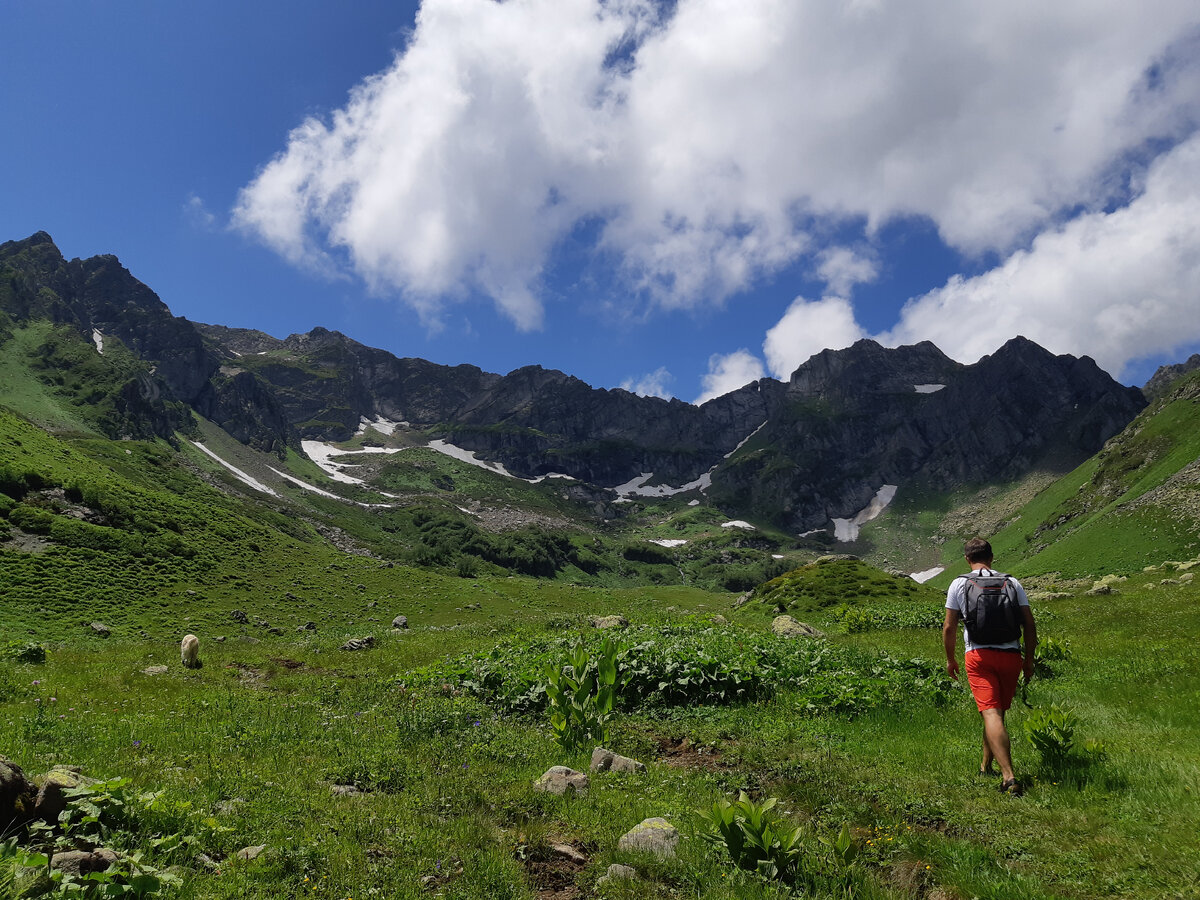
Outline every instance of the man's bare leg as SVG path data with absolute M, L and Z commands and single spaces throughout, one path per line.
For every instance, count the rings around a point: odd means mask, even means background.
M 990 760 L 987 760 L 988 750 L 999 766 L 1002 778 L 1006 782 L 1014 778 L 1011 760 L 1010 740 L 1005 725 L 1005 711 L 997 709 L 986 709 L 981 712 L 984 730 L 985 758 L 990 765 Z
M 988 774 L 992 772 L 992 764 L 994 756 L 988 742 L 987 737 L 985 732 L 982 739 L 982 752 L 981 773 Z

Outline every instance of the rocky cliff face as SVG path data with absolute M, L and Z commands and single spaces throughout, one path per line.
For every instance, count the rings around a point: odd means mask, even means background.
M 1143 388 L 1143 392 L 1148 398 L 1155 399 L 1168 393 L 1176 382 L 1185 375 L 1200 369 L 1200 354 L 1193 354 L 1185 362 L 1176 364 L 1160 366 Z
M 1146 404 L 1141 391 L 1116 384 L 1088 358 L 1057 357 L 1021 337 L 970 367 L 956 362 L 928 342 L 889 350 L 871 341 L 817 354 L 797 369 L 786 384 L 767 378 L 699 406 L 594 388 L 564 373 L 531 365 L 502 376 L 464 365 L 451 367 L 391 355 L 322 328 L 281 340 L 260 332 L 194 323 L 173 316 L 162 301 L 110 256 L 66 262 L 45 233 L 0 246 L 0 298 L 10 318 L 45 318 L 114 336 L 152 366 L 155 391 L 182 401 L 255 448 L 278 451 L 299 437 L 337 441 L 351 437 L 363 419 L 403 422 L 530 476 L 561 472 L 598 486 L 613 486 L 652 471 L 658 483 L 683 485 L 712 472 L 708 497 L 734 515 L 757 515 L 798 531 L 823 526 L 832 517 L 848 517 L 864 507 L 883 484 L 922 485 L 938 490 L 1017 477 L 1050 453 L 1075 463 L 1094 453 Z M 154 426 L 159 432 L 172 426 L 165 418 Z
M 1053 355 L 1024 338 L 1014 338 L 994 354 L 968 367 L 950 360 L 929 343 L 886 350 L 871 341 L 861 341 L 849 349 L 819 353 L 795 371 L 784 396 L 751 448 L 714 472 L 711 498 L 723 504 L 745 503 L 780 524 L 799 530 L 822 526 L 832 517 L 848 517 L 866 506 L 880 486 L 918 484 L 937 490 L 1015 478 L 1052 452 L 1069 464 L 1083 461 L 1123 427 L 1146 403 L 1139 390 L 1118 385 L 1089 359 Z

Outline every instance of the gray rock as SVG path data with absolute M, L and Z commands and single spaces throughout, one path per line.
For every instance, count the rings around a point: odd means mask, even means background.
M 78 850 L 55 853 L 51 861 L 51 868 L 60 871 L 65 875 L 82 877 L 94 872 L 104 872 L 122 857 L 117 852 L 106 848 L 101 848 L 91 852 Z
M 1113 587 L 1108 583 L 1102 581 L 1094 583 L 1092 587 L 1086 593 L 1093 596 L 1102 595 L 1108 595 L 1113 593 Z
M 408 620 L 405 615 L 397 615 L 392 622 L 392 628 L 396 630 L 405 630 L 409 628 Z
M 11 826 L 20 826 L 29 821 L 32 816 L 37 794 L 37 788 L 24 774 L 20 766 L 6 757 L 0 755 L 0 834 L 5 834 Z
M 533 783 L 533 789 L 561 796 L 568 795 L 582 796 L 587 793 L 589 783 L 588 776 L 564 766 L 553 766 Z
M 622 615 L 609 615 L 605 616 L 593 615 L 589 620 L 592 627 L 599 629 L 608 629 L 625 628 L 629 626 L 629 620 Z
M 111 635 L 111 629 L 103 623 L 94 620 L 89 626 L 93 632 L 99 636 L 107 638 Z
M 612 882 L 622 880 L 635 881 L 639 879 L 636 869 L 630 866 L 614 863 L 609 866 L 605 874 L 598 879 L 596 884 L 597 888 L 601 887 Z
M 238 851 L 235 855 L 237 859 L 245 861 L 254 860 L 263 853 L 267 849 L 267 845 L 246 846 Z
M 79 772 L 65 767 L 57 767 L 41 777 L 41 784 L 36 797 L 34 808 L 34 817 L 49 823 L 57 823 L 59 815 L 68 807 L 69 799 L 65 791 L 80 787 L 85 781 Z
M 645 771 L 645 765 L 637 760 L 617 754 L 604 748 L 596 747 L 593 752 L 590 764 L 590 770 L 594 772 L 610 771 L 628 773 L 639 773 Z
M 586 865 L 588 860 L 587 856 L 570 844 L 560 843 L 552 843 L 549 848 L 554 855 L 580 865 Z
M 1159 584 L 1165 586 L 1172 585 L 1178 585 L 1182 583 L 1179 579 L 1171 578 L 1165 578 L 1160 580 Z
M 195 858 L 197 863 L 206 871 L 210 873 L 214 873 L 219 872 L 220 867 L 218 863 L 205 853 L 200 853 Z
M 375 641 L 374 636 L 366 636 L 364 637 L 350 639 L 339 648 L 344 651 L 357 651 L 369 649 L 374 645 Z
M 808 624 L 800 622 L 790 615 L 785 614 L 776 617 L 772 623 L 772 630 L 775 634 L 786 637 L 823 637 L 824 633 Z
M 729 624 L 727 619 L 723 615 L 715 614 L 710 617 L 710 620 L 713 625 L 720 626 L 726 626 Z
M 363 793 L 358 787 L 352 784 L 335 784 L 331 786 L 331 794 L 336 797 L 342 797 L 357 796 Z
M 230 617 L 234 622 L 242 624 L 248 624 L 249 619 L 246 613 L 238 608 L 230 612 Z
M 141 670 L 143 674 L 150 676 L 155 676 L 165 674 L 170 670 L 167 665 L 154 665 Z
M 229 815 L 236 811 L 238 807 L 246 805 L 248 801 L 242 798 L 232 798 L 228 800 L 217 802 L 214 806 L 215 812 L 220 815 Z
M 680 838 L 678 830 L 662 817 L 652 817 L 644 820 L 620 838 L 618 844 L 618 849 L 622 851 L 631 851 L 648 852 L 660 857 L 667 858 L 674 857 Z

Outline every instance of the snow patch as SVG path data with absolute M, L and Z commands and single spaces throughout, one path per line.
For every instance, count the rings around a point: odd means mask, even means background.
M 779 554 L 772 554 L 772 558 L 775 559 L 783 559 L 785 555 Z
M 251 488 L 275 497 L 279 496 L 275 491 L 255 479 L 240 469 L 222 459 L 214 452 L 202 444 L 195 441 L 190 441 L 194 446 L 228 470 L 239 480 Z
M 749 523 L 742 520 L 731 520 L 722 524 L 721 528 L 737 528 L 745 530 L 756 530 L 756 527 Z
M 654 478 L 654 473 L 643 473 L 627 482 L 612 488 L 620 497 L 627 499 L 634 496 L 649 497 L 664 497 L 689 492 L 695 490 L 706 491 L 711 485 L 711 471 L 703 474 L 696 479 L 681 486 L 659 485 L 650 486 L 645 483 Z
M 380 503 L 374 504 L 349 499 L 321 489 L 302 480 L 290 474 L 268 466 L 270 470 L 280 477 L 303 489 L 322 496 L 366 508 L 394 508 L 393 504 Z M 383 493 L 384 496 L 394 499 L 400 499 L 395 495 Z
M 914 390 L 920 394 L 932 394 L 945 388 L 946 384 L 934 384 L 922 384 L 914 385 Z
M 851 542 L 857 539 L 861 525 L 876 518 L 890 503 L 896 494 L 897 486 L 893 485 L 883 485 L 871 500 L 867 507 L 861 510 L 853 517 L 848 519 L 836 518 L 832 520 L 835 527 L 835 540 L 842 542 Z
M 688 543 L 688 541 L 684 539 L 652 539 L 648 542 L 667 548 L 672 548 L 684 545 Z
M 686 504 L 690 507 L 698 506 L 701 502 L 697 499 L 693 499 Z
M 409 423 L 406 421 L 395 422 L 387 419 L 381 416 L 377 416 L 374 420 L 370 420 L 365 417 L 360 418 L 359 426 L 355 434 L 357 436 L 363 436 L 369 427 L 385 435 L 390 436 L 394 434 L 395 430 L 399 427 L 408 427 Z
M 343 469 L 358 467 L 353 463 L 337 463 L 332 460 L 337 456 L 370 453 L 382 453 L 387 454 L 399 452 L 404 448 L 382 448 L 374 447 L 355 450 L 344 450 L 327 443 L 309 440 L 300 442 L 304 453 L 333 480 L 346 484 L 365 485 L 365 480 L 347 474 Z
M 479 459 L 474 452 L 453 445 L 443 440 L 434 440 L 429 442 L 428 447 L 438 452 L 474 466 L 505 476 L 516 478 L 506 468 L 503 464 Z
M 798 537 L 803 538 L 818 534 L 827 532 L 827 527 L 821 527 L 804 532 L 799 534 Z
M 100 329 L 93 328 L 92 333 L 92 339 L 97 351 L 101 355 L 103 355 L 103 334 L 98 330 Z
M 728 453 L 724 455 L 723 459 L 728 459 L 731 457 L 747 443 L 768 423 L 765 419 L 764 422 L 740 442 Z
M 909 576 L 918 583 L 923 583 L 935 577 L 945 571 L 945 567 L 937 567 L 919 572 L 913 573 Z

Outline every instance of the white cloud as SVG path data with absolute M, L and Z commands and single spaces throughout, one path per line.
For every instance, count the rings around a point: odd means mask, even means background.
M 769 0 L 680 0 L 664 22 L 652 0 L 424 0 L 410 42 L 390 68 L 357 86 L 343 110 L 302 123 L 240 195 L 234 221 L 298 265 L 347 267 L 380 291 L 399 290 L 406 301 L 433 318 L 447 298 L 482 290 L 522 329 L 542 322 L 539 279 L 552 252 L 582 222 L 601 222 L 600 247 L 618 258 L 628 279 L 665 307 L 718 302 L 819 247 L 812 235 L 862 217 L 869 232 L 895 216 L 928 216 L 948 243 L 965 251 L 1007 251 L 1078 206 L 1097 210 L 1118 197 L 1127 160 L 1158 137 L 1168 142 L 1186 137 L 1200 113 L 1200 57 L 1194 42 L 1200 11 L 1194 0 L 1077 0 L 947 4 L 941 0 L 880 0 L 847 4 Z M 865 277 L 828 262 L 831 291 Z
M 673 397 L 668 385 L 675 379 L 665 367 L 660 367 L 654 371 L 639 378 L 631 377 L 626 379 L 620 384 L 621 388 L 641 396 L 656 397 L 669 400 Z
M 702 393 L 693 403 L 699 405 L 764 377 L 765 372 L 761 361 L 747 350 L 743 348 L 728 354 L 713 354 L 709 360 L 709 371 L 702 379 Z
M 827 297 L 817 301 L 810 301 L 797 297 L 777 324 L 767 332 L 763 347 L 769 369 L 779 380 L 787 380 L 797 367 L 814 354 L 826 349 L 841 349 L 864 337 L 865 333 L 855 320 L 853 308 L 848 300 L 840 297 Z
M 895 328 L 879 338 L 892 345 L 928 339 L 959 360 L 970 362 L 990 352 L 1014 334 L 1022 334 L 1055 353 L 1090 354 L 1100 366 L 1119 378 L 1127 362 L 1152 353 L 1174 350 L 1200 338 L 1200 138 L 1195 136 L 1163 156 L 1148 170 L 1141 190 L 1130 204 L 1113 212 L 1089 212 L 1037 237 L 1030 248 L 1010 255 L 1001 266 L 974 278 L 955 277 L 942 287 L 907 303 Z
M 202 198 L 192 192 L 183 203 L 182 210 L 185 218 L 192 226 L 202 230 L 210 230 L 216 225 L 216 217 L 207 208 Z
M 872 256 L 844 247 L 828 247 L 817 255 L 818 266 L 817 271 L 818 277 L 825 282 L 829 293 L 841 297 L 848 297 L 856 284 L 873 282 L 878 274 L 876 262 Z

